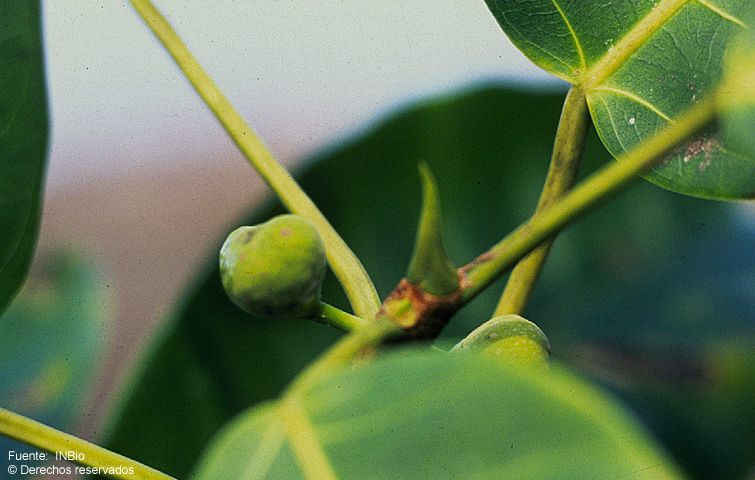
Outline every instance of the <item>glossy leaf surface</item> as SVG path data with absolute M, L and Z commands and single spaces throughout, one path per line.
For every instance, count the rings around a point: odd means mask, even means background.
M 507 35 L 534 63 L 549 72 L 584 89 L 595 126 L 605 146 L 615 157 L 628 151 L 668 125 L 687 108 L 712 91 L 720 83 L 724 52 L 731 38 L 746 28 L 744 20 L 754 9 L 750 0 L 617 0 L 601 3 L 560 0 L 487 0 L 488 6 Z M 678 192 L 697 196 L 728 199 L 751 198 L 755 193 L 755 160 L 709 131 L 671 155 L 647 175 L 648 179 L 661 186 Z
M 574 375 L 555 367 L 549 372 L 501 368 L 485 356 L 441 354 L 426 352 L 391 355 L 360 369 L 341 370 L 328 375 L 295 401 L 269 403 L 245 413 L 215 439 L 202 459 L 194 478 L 202 480 L 225 478 L 350 478 L 373 479 L 412 478 L 452 479 L 457 478 L 536 478 L 540 479 L 633 477 L 639 479 L 679 479 L 669 459 L 662 456 L 626 414 L 607 398 Z
M 46 95 L 41 42 L 40 9 L 38 2 L 15 0 L 0 2 L 0 100 L 0 313 L 23 284 L 35 247 L 39 222 L 48 132 Z

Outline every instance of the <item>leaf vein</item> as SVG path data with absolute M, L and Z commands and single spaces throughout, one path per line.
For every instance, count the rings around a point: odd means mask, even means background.
M 522 40 L 536 49 L 539 50 L 554 60 L 563 65 L 570 71 L 574 72 L 575 67 L 555 54 L 547 50 L 541 45 L 535 43 L 519 30 L 516 25 L 507 20 L 507 14 L 508 12 L 496 5 L 497 10 L 500 14 L 500 18 L 502 18 L 512 30 L 516 32 Z M 550 73 L 568 82 L 573 82 L 573 80 L 557 71 L 551 71 Z
M 280 417 L 286 431 L 289 442 L 301 470 L 305 477 L 314 480 L 339 480 L 324 451 L 322 443 L 316 434 L 313 426 L 305 414 L 302 408 L 294 399 L 288 398 L 280 401 L 279 405 Z
M 731 14 L 705 0 L 695 0 L 699 3 L 710 10 L 714 12 L 723 18 L 741 26 L 745 28 L 749 28 L 743 21 Z
M 616 123 L 615 122 L 610 108 L 603 98 L 599 95 L 595 96 L 604 106 L 613 130 L 615 136 L 622 150 L 622 151 L 626 152 L 627 150 L 619 135 Z
M 614 49 L 606 52 L 585 74 L 584 86 L 588 90 L 600 84 L 615 71 L 667 21 L 682 7 L 691 0 L 662 0 L 649 14 L 640 21 L 615 44 Z
M 586 68 L 586 62 L 583 50 L 580 42 L 571 24 L 566 16 L 564 12 L 556 0 L 550 0 L 559 13 L 568 29 L 575 45 L 580 61 L 580 69 L 583 73 Z
M 632 93 L 617 88 L 604 86 L 592 88 L 592 91 L 603 91 L 613 93 L 628 98 L 633 101 L 642 105 L 661 117 L 668 122 L 673 123 L 673 120 L 650 102 Z
M 694 71 L 694 67 L 693 63 L 682 47 L 673 32 L 664 26 L 662 26 L 661 31 L 667 34 L 671 39 L 673 43 L 675 49 L 684 60 L 687 64 L 687 66 L 690 71 Z
M 281 448 L 286 437 L 286 433 L 283 428 L 283 425 L 273 416 L 270 425 L 263 435 L 257 448 L 249 461 L 246 469 L 242 478 L 249 480 L 253 480 L 259 478 L 263 478 L 269 471 L 275 459 L 280 454 Z

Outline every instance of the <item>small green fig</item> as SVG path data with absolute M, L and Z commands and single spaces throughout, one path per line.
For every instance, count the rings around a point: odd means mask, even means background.
M 219 260 L 222 284 L 231 301 L 243 310 L 258 317 L 306 318 L 316 315 L 318 310 L 322 284 L 327 264 L 324 246 L 320 237 L 312 223 L 299 215 L 287 214 L 275 217 L 264 223 L 254 226 L 243 226 L 233 231 L 226 239 L 220 251 Z
M 531 322 L 518 315 L 509 314 L 493 318 L 476 329 L 454 347 L 452 351 L 467 350 L 476 351 L 514 363 L 530 366 L 544 366 L 550 356 L 550 346 L 547 338 L 541 329 Z

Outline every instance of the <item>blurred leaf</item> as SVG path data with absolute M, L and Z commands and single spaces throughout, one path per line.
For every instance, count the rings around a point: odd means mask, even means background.
M 755 334 L 747 338 L 731 338 L 697 352 L 675 350 L 662 352 L 656 350 L 616 345 L 581 345 L 575 354 L 580 356 L 580 365 L 645 413 L 645 423 L 661 438 L 673 444 L 679 456 L 684 459 L 695 458 L 694 469 L 690 472 L 700 479 L 721 478 L 742 478 L 755 463 L 755 439 L 752 434 L 755 418 L 752 401 L 755 390 L 755 363 L 752 353 L 755 348 Z
M 346 143 L 317 155 L 298 179 L 365 265 L 382 296 L 387 295 L 405 272 L 411 256 L 421 196 L 416 170 L 418 161 L 427 161 L 443 193 L 444 247 L 455 265 L 467 263 L 500 239 L 534 211 L 545 174 L 564 94 L 536 94 L 508 88 L 486 88 L 462 95 L 438 99 L 407 110 Z M 751 329 L 752 287 L 752 231 L 739 224 L 731 205 L 676 195 L 643 182 L 565 230 L 556 241 L 525 316 L 540 326 L 550 339 L 555 359 L 579 365 L 579 346 L 588 341 L 603 345 L 617 339 L 626 345 L 658 349 L 670 356 L 678 351 L 693 352 Z M 202 273 L 177 318 L 156 345 L 129 395 L 109 446 L 181 478 L 187 475 L 205 441 L 231 417 L 261 400 L 275 397 L 292 376 L 339 334 L 326 327 L 309 323 L 255 321 L 231 305 L 220 286 L 216 250 L 208 252 L 208 271 Z M 449 347 L 490 318 L 506 279 L 501 279 L 453 318 L 438 343 Z M 730 478 L 720 475 L 726 469 L 740 471 L 752 454 L 711 464 L 705 455 L 683 456 L 683 467 L 701 479 Z M 609 156 L 594 132 L 588 137 L 582 177 L 602 165 Z M 322 299 L 342 308 L 349 306 L 336 280 L 327 276 Z M 240 224 L 254 224 L 282 211 L 276 205 L 228 227 L 228 233 Z M 716 432 L 733 434 L 754 426 L 745 422 L 721 421 Z M 691 438 L 663 437 L 674 454 L 683 453 Z M 696 427 L 691 417 L 668 424 L 670 430 Z M 655 404 L 643 404 L 640 413 L 647 419 L 660 411 Z M 715 440 L 704 433 L 694 441 L 702 444 Z M 219 250 L 225 233 L 215 242 Z
M 38 421 L 53 422 L 62 428 L 71 426 L 71 421 L 76 418 L 72 411 L 78 408 L 104 345 L 107 296 L 101 277 L 91 264 L 79 254 L 59 253 L 45 261 L 39 272 L 35 272 L 19 295 L 2 317 L 0 325 L 0 397 L 2 404 L 11 410 L 34 416 Z
M 523 478 L 552 479 L 575 478 L 609 478 L 666 479 L 679 478 L 671 461 L 660 454 L 633 420 L 610 399 L 573 374 L 555 366 L 547 372 L 503 368 L 488 357 L 475 355 L 455 356 L 426 352 L 389 355 L 363 368 L 341 370 L 325 377 L 295 401 L 264 404 L 241 415 L 211 443 L 192 478 L 205 479 L 234 478 L 350 478 L 371 479 L 418 478 L 444 479 Z M 314 474 L 321 468 L 333 472 L 331 477 Z M 312 453 L 321 449 L 322 457 Z
M 340 334 L 335 329 L 303 320 L 267 321 L 254 318 L 231 304 L 222 288 L 216 264 L 218 255 L 214 252 L 214 271 L 182 309 L 176 321 L 171 323 L 159 337 L 133 379 L 131 388 L 116 411 L 112 431 L 106 443 L 107 447 L 179 478 L 185 477 L 188 469 L 195 463 L 197 454 L 216 430 L 232 416 L 261 399 L 274 397 L 295 374 Z
M 729 40 L 746 27 L 742 19 L 749 17 L 754 5 L 751 0 L 706 1 L 660 0 L 639 2 L 627 0 L 611 2 L 610 7 L 587 2 L 499 0 L 487 0 L 488 7 L 510 39 L 538 66 L 569 82 L 584 87 L 592 117 L 602 141 L 614 156 L 627 152 L 665 127 L 678 115 L 711 91 L 720 82 L 723 54 Z M 647 175 L 648 180 L 671 190 L 695 196 L 729 199 L 752 198 L 755 193 L 755 164 L 725 143 L 715 133 L 709 132 L 673 154 Z
M 82 408 L 88 397 L 106 339 L 107 296 L 101 276 L 91 263 L 79 254 L 61 253 L 47 260 L 38 271 L 34 271 L 17 297 L 0 319 L 0 405 L 10 410 L 30 417 L 64 431 L 70 431 L 78 426 L 83 413 Z M 0 450 L 24 450 L 19 444 L 0 438 Z M 0 478 L 7 474 L 4 468 L 0 473 Z
M 42 196 L 42 186 L 48 136 L 48 124 L 40 20 L 39 2 L 26 0 L 0 1 L 0 100 L 0 313 L 5 308 L 22 284 L 27 273 L 36 243 Z
M 736 36 L 728 48 L 725 56 L 724 89 L 719 99 L 721 112 L 722 134 L 724 139 L 738 151 L 747 156 L 751 161 L 755 163 L 755 32 L 752 28 Z
M 558 238 L 540 283 L 525 314 L 547 332 L 555 357 L 570 363 L 606 382 L 633 405 L 692 477 L 703 480 L 741 478 L 755 462 L 755 418 L 746 395 L 735 400 L 720 383 L 711 380 L 722 374 L 718 365 L 706 362 L 706 353 L 737 340 L 755 348 L 755 326 L 752 321 L 752 307 L 755 303 L 752 272 L 754 264 L 752 206 L 735 206 L 671 195 L 643 186 L 630 191 Z M 755 369 L 745 367 L 750 361 L 743 356 L 732 357 L 732 368 L 738 368 L 751 384 L 755 381 Z M 721 442 L 723 438 L 747 440 Z

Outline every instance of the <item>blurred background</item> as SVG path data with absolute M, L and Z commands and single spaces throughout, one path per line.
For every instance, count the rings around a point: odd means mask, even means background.
M 214 269 L 218 242 L 239 223 L 257 221 L 278 211 L 267 190 L 128 2 L 41 1 L 51 132 L 40 242 L 30 280 L 0 324 L 0 339 L 18 348 L 0 351 L 0 357 L 28 367 L 0 378 L 0 397 L 23 399 L 8 407 L 98 441 L 106 430 L 117 432 L 107 446 L 181 477 L 213 430 L 241 408 L 271 396 L 338 333 L 319 325 L 268 326 L 251 322 L 226 302 Z M 279 159 L 304 175 L 301 181 L 365 263 L 382 295 L 387 294 L 407 264 L 420 199 L 415 161 L 426 159 L 439 180 L 449 254 L 459 265 L 475 256 L 531 214 L 545 172 L 565 85 L 531 64 L 507 40 L 482 1 L 402 2 L 267 2 L 155 1 L 212 78 Z M 624 396 L 696 478 L 739 478 L 752 462 L 752 365 L 753 204 L 728 204 L 686 198 L 644 183 L 559 236 L 527 314 L 550 335 L 556 357 Z M 440 342 L 452 342 L 486 319 L 502 285 L 497 285 L 454 319 Z M 593 133 L 588 144 L 584 171 L 592 171 L 609 158 Z M 205 381 L 226 387 L 227 399 L 204 398 Z M 324 296 L 345 307 L 337 284 L 328 277 Z M 117 406 L 125 412 L 118 425 L 106 425 L 104 412 Z M 216 416 L 187 428 L 186 417 L 199 411 Z M 44 348 L 27 349 L 22 340 L 46 337 Z M 187 443 L 180 453 L 169 447 L 176 438 Z M 145 374 L 135 385 L 127 374 L 135 370 Z M 390 176 L 380 169 L 386 158 L 392 159 Z M 141 364 L 144 352 L 154 344 L 151 360 Z M 197 360 L 194 349 L 207 349 L 206 358 Z M 400 199 L 401 210 L 383 198 Z
M 113 321 L 104 381 L 95 396 L 100 405 L 142 342 L 177 301 L 181 289 L 206 256 L 212 240 L 268 191 L 128 2 L 84 2 L 57 0 L 42 2 L 52 131 L 43 217 L 38 257 L 62 246 L 83 249 L 103 268 Z M 281 161 L 292 167 L 319 150 L 357 134 L 382 117 L 411 102 L 485 82 L 498 81 L 541 84 L 558 89 L 561 83 L 531 64 L 504 36 L 483 2 L 444 1 L 427 8 L 426 2 L 234 2 L 175 1 L 155 2 L 209 74 Z

